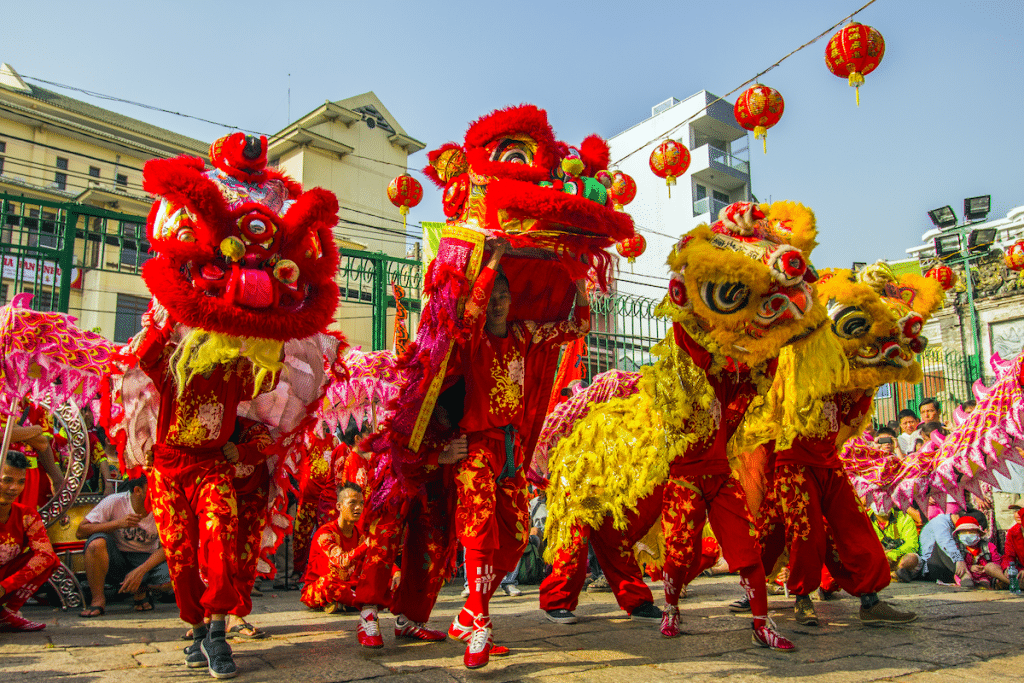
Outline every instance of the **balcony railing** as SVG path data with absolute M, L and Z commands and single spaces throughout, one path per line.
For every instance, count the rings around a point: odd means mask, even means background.
M 709 145 L 709 149 L 710 161 L 716 162 L 745 174 L 749 175 L 749 163 L 748 161 L 713 146 Z
M 720 210 L 728 205 L 728 203 L 709 197 L 704 198 L 693 202 L 693 216 L 698 216 L 709 213 L 713 219 L 717 218 Z

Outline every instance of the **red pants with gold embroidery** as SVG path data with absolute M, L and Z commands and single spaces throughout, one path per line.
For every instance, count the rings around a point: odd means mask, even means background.
M 365 526 L 366 555 L 356 591 L 360 604 L 389 605 L 394 615 L 404 614 L 409 620 L 419 623 L 428 622 L 439 592 L 452 569 L 458 546 L 452 521 L 455 503 L 454 487 L 449 468 L 440 468 L 428 480 L 420 496 L 410 496 L 377 519 L 368 522 Z M 401 547 L 401 583 L 392 595 L 390 588 L 392 568 Z
M 332 603 L 339 603 L 353 607 L 360 607 L 361 603 L 357 601 L 355 591 L 356 581 L 343 581 L 332 573 L 319 577 L 314 581 L 303 586 L 300 599 L 308 608 L 321 608 Z
M 14 612 L 18 612 L 28 599 L 40 589 L 46 582 L 59 564 L 59 560 L 54 556 L 47 561 L 38 565 L 36 573 L 28 578 L 22 585 L 0 597 L 0 606 Z M 6 564 L 0 566 L 0 580 L 10 577 L 25 568 L 34 558 L 38 558 L 40 554 L 33 552 L 25 552 Z
M 468 549 L 489 550 L 494 552 L 494 568 L 501 573 L 507 573 L 518 565 L 526 545 L 529 528 L 529 518 L 526 494 L 526 479 L 521 467 L 510 477 L 497 481 L 501 469 L 497 464 L 505 460 L 504 441 L 479 435 L 470 435 L 468 456 L 458 464 L 455 478 L 458 498 L 455 515 L 456 531 L 463 546 Z
M 880 542 L 843 470 L 784 463 L 776 469 L 775 489 L 786 524 L 786 536 L 790 541 L 790 574 L 787 585 L 790 592 L 799 595 L 807 595 L 819 587 L 824 564 L 840 587 L 853 595 L 878 592 L 890 583 L 889 565 Z M 834 543 L 828 541 L 830 528 Z
M 235 487 L 238 504 L 238 526 L 237 547 L 238 567 L 235 583 L 242 601 L 240 606 L 231 613 L 242 618 L 252 612 L 251 592 L 255 583 L 263 533 L 267 518 L 270 481 L 269 473 L 266 466 L 260 462 L 252 474 L 242 479 L 236 478 L 233 482 Z
M 540 585 L 540 608 L 546 611 L 563 609 L 571 611 L 577 609 L 579 597 L 587 574 L 587 545 L 588 539 L 620 607 L 629 614 L 644 602 L 653 602 L 652 593 L 645 583 L 633 551 L 634 545 L 644 537 L 662 512 L 662 486 L 652 494 L 639 501 L 637 510 L 628 512 L 626 530 L 614 529 L 612 517 L 606 517 L 600 528 L 596 530 L 584 525 L 574 526 L 571 531 L 571 546 L 557 551 L 550 575 Z
M 731 571 L 739 571 L 751 602 L 755 617 L 765 616 L 767 611 L 764 573 L 761 563 L 761 553 L 756 530 L 743 489 L 738 479 L 730 473 L 724 473 L 670 479 L 665 485 L 662 523 L 666 547 L 666 559 L 663 572 L 665 582 L 666 602 L 676 605 L 681 588 L 689 583 L 700 573 L 702 564 L 702 533 L 705 520 L 709 521 Z
M 153 512 L 167 560 L 181 617 L 190 624 L 202 623 L 205 616 L 234 613 L 243 602 L 235 582 L 238 568 L 238 507 L 232 482 L 231 469 L 220 449 L 181 449 L 157 444 L 154 448 L 154 465 L 152 486 Z

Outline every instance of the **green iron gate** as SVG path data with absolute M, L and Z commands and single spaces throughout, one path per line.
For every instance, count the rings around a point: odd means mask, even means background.
M 652 364 L 655 360 L 650 353 L 650 347 L 662 340 L 668 329 L 668 320 L 654 316 L 654 310 L 661 300 L 628 294 L 617 293 L 608 296 L 599 295 L 593 296 L 591 302 L 591 330 L 587 337 L 588 359 L 588 382 L 597 374 L 612 369 L 634 371 L 645 365 Z

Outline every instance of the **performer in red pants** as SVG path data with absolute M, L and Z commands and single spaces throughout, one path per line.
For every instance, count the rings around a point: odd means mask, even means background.
M 680 636 L 678 602 L 681 590 L 696 577 L 700 563 L 701 535 L 705 520 L 709 521 L 731 570 L 738 571 L 752 607 L 754 640 L 759 644 L 778 650 L 793 650 L 793 644 L 776 631 L 767 618 L 767 595 L 756 529 L 740 480 L 731 472 L 726 447 L 757 389 L 748 367 L 730 359 L 731 366 L 721 373 L 707 373 L 713 361 L 712 355 L 695 342 L 677 322 L 674 327 L 675 341 L 704 373 L 717 401 L 716 419 L 711 430 L 672 462 L 664 491 L 663 528 L 666 546 L 666 559 L 663 571 L 666 606 L 661 631 L 664 637 Z M 775 361 L 770 361 L 767 374 L 774 375 Z
M 520 448 L 518 429 L 524 417 L 524 372 L 526 358 L 533 347 L 543 344 L 562 344 L 584 336 L 589 330 L 590 311 L 584 280 L 577 281 L 576 305 L 572 321 L 539 325 L 528 321 L 507 322 L 511 298 L 507 279 L 498 273 L 498 264 L 508 245 L 499 242 L 473 286 L 464 316 L 474 332 L 467 344 L 459 349 L 467 389 L 464 415 L 459 425 L 467 437 L 468 456 L 458 464 L 456 476 L 458 503 L 455 516 L 456 531 L 466 551 L 466 568 L 470 593 L 466 603 L 450 629 L 460 635 L 470 633 L 463 664 L 472 669 L 487 665 L 493 643 L 488 604 L 502 576 L 518 564 L 526 543 L 529 524 L 526 497 L 526 481 L 522 467 L 525 457 Z
M 820 438 L 797 436 L 790 448 L 776 454 L 775 488 L 790 545 L 790 573 L 787 584 L 789 591 L 796 596 L 795 613 L 798 622 L 817 626 L 817 617 L 808 595 L 820 586 L 824 565 L 841 588 L 861 598 L 860 619 L 867 624 L 898 624 L 913 621 L 917 614 L 898 611 L 878 599 L 877 592 L 890 583 L 890 570 L 884 551 L 843 468 L 838 455 L 836 441 L 840 432 L 859 422 L 871 406 L 871 394 L 861 391 L 853 393 L 839 393 L 826 400 L 823 414 L 831 416 L 829 432 Z M 834 542 L 834 549 L 828 541 L 829 528 Z
M 333 437 L 327 437 L 312 430 L 305 435 L 307 454 L 303 459 L 299 487 L 299 502 L 293 526 L 293 563 L 295 573 L 300 576 L 305 572 L 312 536 L 321 525 L 337 517 L 333 504 L 326 507 L 326 514 L 322 514 L 320 508 L 321 496 L 325 494 L 329 498 L 335 494 L 333 483 L 334 458 L 337 453 Z
M 620 607 L 636 620 L 661 622 L 662 613 L 653 603 L 652 593 L 645 583 L 633 550 L 634 545 L 643 538 L 662 512 L 662 486 L 653 494 L 641 500 L 639 510 L 628 512 L 626 531 L 615 530 L 611 516 L 606 518 L 600 529 L 594 531 L 587 525 L 577 525 L 571 530 L 573 545 L 557 552 L 551 573 L 542 582 L 540 588 L 540 606 L 549 620 L 558 623 L 575 623 L 579 620 L 574 614 L 587 573 L 587 545 L 588 539 Z
M 25 487 L 28 464 L 26 456 L 16 451 L 9 451 L 0 465 L 0 632 L 37 631 L 44 629 L 46 624 L 30 621 L 18 613 L 24 604 L 46 581 L 58 565 L 58 559 L 51 545 L 40 517 L 35 507 L 16 502 Z
M 208 664 L 202 650 L 217 651 L 224 669 L 234 669 L 233 662 L 229 667 L 230 649 L 219 644 L 225 630 L 225 617 L 244 603 L 235 580 L 238 570 L 237 540 L 238 536 L 237 499 L 233 485 L 233 470 L 225 450 L 235 426 L 238 403 L 257 394 L 256 376 L 248 359 L 240 358 L 214 366 L 207 375 L 195 374 L 180 388 L 169 369 L 175 346 L 170 340 L 173 324 L 161 326 L 152 325 L 136 351 L 141 369 L 149 375 L 160 391 L 160 407 L 153 456 L 153 509 L 175 591 L 181 618 L 192 626 L 194 641 L 186 651 L 186 664 L 199 668 Z M 259 388 L 265 391 L 273 388 L 270 374 Z

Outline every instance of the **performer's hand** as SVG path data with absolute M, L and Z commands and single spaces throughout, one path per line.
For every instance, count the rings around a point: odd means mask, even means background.
M 958 561 L 955 565 L 955 575 L 962 578 L 966 577 L 968 574 L 968 568 L 965 561 Z
M 398 587 L 401 581 L 401 570 L 395 572 L 391 579 L 390 587 L 390 591 L 393 593 Z
M 462 436 L 452 441 L 438 459 L 438 464 L 453 464 L 459 462 L 468 456 L 467 440 L 465 436 Z
M 991 499 L 986 498 L 981 496 L 972 496 L 973 503 L 976 509 L 983 512 L 987 512 L 991 510 L 993 506 Z
M 222 448 L 225 457 L 230 464 L 235 464 L 239 458 L 239 453 L 236 445 L 231 442 L 227 442 Z
M 485 239 L 485 248 L 491 251 L 491 257 L 487 265 L 492 268 L 496 268 L 502 257 L 507 251 L 511 245 L 505 240 L 500 238 L 490 237 Z
M 127 574 L 119 589 L 119 593 L 135 593 L 139 591 L 142 581 L 147 573 L 141 565 Z
M 143 515 L 136 513 L 130 513 L 118 523 L 118 528 L 134 528 L 139 526 Z

